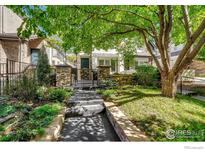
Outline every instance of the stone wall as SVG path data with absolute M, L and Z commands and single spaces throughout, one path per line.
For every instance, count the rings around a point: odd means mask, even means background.
M 131 74 L 113 74 L 112 76 L 111 74 L 112 81 L 113 79 L 116 83 L 117 81 L 117 83 L 119 86 L 128 85 L 132 85 L 133 83 L 133 77 L 135 77 Z
M 139 141 L 149 141 L 149 138 L 145 135 L 146 134 L 142 131 L 130 121 L 126 115 L 113 103 L 111 102 L 104 102 L 105 107 L 106 109 L 106 113 L 108 118 L 113 126 L 121 141 L 132 141 L 130 142 Z
M 81 80 L 90 80 L 90 70 L 85 68 L 83 69 L 81 69 L 80 72 Z
M 71 80 L 72 82 L 71 77 L 71 67 L 66 65 L 56 65 L 56 86 L 59 87 L 66 87 L 71 85 Z
M 98 80 L 100 81 L 108 79 L 110 76 L 110 66 L 98 66 Z

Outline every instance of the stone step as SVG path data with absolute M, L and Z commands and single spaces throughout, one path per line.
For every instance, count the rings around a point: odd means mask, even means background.
M 97 99 L 101 99 L 101 97 L 99 96 L 71 96 L 69 100 L 69 101 L 78 100 L 88 100 Z
M 99 99 L 85 100 L 76 100 L 72 99 L 74 100 L 69 100 L 67 104 L 67 106 L 71 107 L 77 105 L 94 105 L 98 104 L 103 105 L 104 102 L 103 99 Z
M 104 105 L 102 104 L 96 104 L 94 105 L 77 105 L 70 108 L 66 111 L 66 119 L 67 117 L 82 116 L 90 116 L 95 115 L 102 112 L 104 109 Z

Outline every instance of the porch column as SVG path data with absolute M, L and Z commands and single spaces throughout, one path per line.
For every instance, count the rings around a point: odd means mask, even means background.
M 108 79 L 110 76 L 110 71 L 111 67 L 109 66 L 98 66 L 98 80 L 100 81 Z
M 67 87 L 71 86 L 72 79 L 71 78 L 72 74 L 71 73 L 71 67 L 67 65 L 58 65 L 54 66 L 56 67 L 56 86 L 59 87 Z

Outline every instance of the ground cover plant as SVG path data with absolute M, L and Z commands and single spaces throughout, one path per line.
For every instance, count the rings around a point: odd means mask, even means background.
M 5 135 L 0 135 L 0 141 L 28 141 L 32 139 L 37 135 L 43 135 L 44 133 L 44 129 L 51 123 L 54 118 L 59 112 L 62 108 L 62 104 L 55 103 L 53 104 L 46 104 L 33 109 L 33 110 L 23 117 L 18 124 L 9 134 Z
M 107 100 L 112 101 L 119 107 L 120 107 L 133 123 L 143 131 L 144 131 L 149 138 L 154 141 L 205 141 L 205 136 L 204 132 L 205 128 L 205 102 L 194 99 L 188 96 L 177 95 L 175 99 L 168 98 L 162 96 L 159 89 L 145 88 L 138 86 L 126 86 L 118 89 L 106 90 L 98 90 L 98 93 L 101 93 L 101 95 L 106 97 Z M 167 131 L 171 129 L 177 131 L 188 131 L 192 133 L 190 135 L 186 134 L 179 134 L 172 139 L 167 139 Z

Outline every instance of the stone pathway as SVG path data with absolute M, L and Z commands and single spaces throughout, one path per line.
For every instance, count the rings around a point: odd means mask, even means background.
M 75 93 L 69 100 L 67 106 L 68 104 L 68 109 L 66 113 L 66 118 L 63 129 L 62 128 L 61 135 L 58 141 L 119 141 L 119 139 L 107 117 L 105 113 L 104 104 L 103 99 L 98 95 L 97 95 L 95 91 L 78 90 Z

